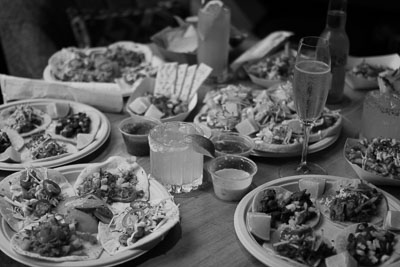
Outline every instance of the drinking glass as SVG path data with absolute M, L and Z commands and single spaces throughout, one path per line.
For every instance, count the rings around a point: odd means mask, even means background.
M 310 132 L 316 121 L 320 117 L 325 105 L 331 81 L 331 75 L 330 71 L 331 65 L 328 41 L 324 38 L 309 36 L 311 37 L 305 37 L 300 40 L 296 58 L 293 82 L 293 93 L 295 108 L 298 116 L 303 126 L 303 145 L 300 164 L 293 166 L 283 166 L 280 170 L 280 177 L 287 176 L 305 174 L 325 174 L 326 172 L 323 168 L 316 164 L 307 161 L 308 144 Z
M 185 137 L 191 134 L 203 135 L 203 131 L 193 123 L 175 122 L 167 122 L 158 125 L 151 130 L 149 135 L 150 157 L 150 163 L 151 175 L 160 182 L 172 193 L 186 193 L 196 189 L 203 183 L 203 155 L 195 151 Z

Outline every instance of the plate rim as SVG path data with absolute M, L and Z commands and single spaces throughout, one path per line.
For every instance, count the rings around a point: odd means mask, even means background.
M 34 167 L 43 167 L 52 168 L 67 164 L 76 161 L 85 157 L 91 154 L 100 148 L 108 139 L 111 133 L 111 125 L 107 117 L 101 112 L 97 109 L 89 105 L 82 103 L 68 100 L 52 99 L 30 99 L 28 100 L 23 100 L 15 101 L 1 105 L 0 106 L 0 111 L 7 108 L 17 105 L 23 104 L 27 104 L 54 103 L 66 103 L 72 106 L 77 106 L 83 109 L 88 109 L 94 112 L 99 116 L 101 124 L 96 134 L 96 139 L 90 144 L 86 147 L 76 153 L 52 160 L 48 161 L 44 161 L 24 163 L 12 163 L 0 162 L 0 170 L 9 171 L 18 171 L 24 169 L 28 165 Z
M 107 253 L 104 248 L 99 258 L 92 260 L 78 261 L 53 262 L 40 260 L 21 255 L 15 252 L 11 247 L 7 246 L 9 243 L 8 237 L 4 231 L 4 227 L 6 224 L 5 220 L 0 216 L 1 223 L 0 228 L 0 249 L 4 254 L 16 261 L 23 264 L 34 267 L 79 267 L 83 266 L 102 267 L 106 267 L 115 266 L 134 259 L 144 254 L 157 245 L 169 231 L 169 230 L 152 246 L 147 249 L 137 249 L 127 250 L 113 256 L 108 255 L 112 260 L 105 261 L 102 257 L 103 253 Z M 84 163 L 82 164 L 77 164 L 64 166 L 56 168 L 54 168 L 62 173 L 79 172 L 91 163 Z M 150 186 L 152 186 L 159 190 L 161 190 L 163 194 L 170 195 L 166 189 L 157 180 L 150 178 L 149 180 Z M 113 260 L 112 257 L 121 258 L 118 260 Z
M 251 191 L 240 201 L 235 210 L 234 217 L 234 226 L 235 232 L 241 244 L 249 253 L 263 264 L 273 267 L 291 267 L 293 265 L 281 259 L 272 257 L 269 253 L 260 246 L 248 230 L 247 225 L 247 213 L 251 204 L 251 202 L 255 194 L 267 187 L 280 185 L 296 182 L 303 178 L 312 178 L 321 177 L 327 180 L 354 179 L 345 177 L 332 175 L 295 175 L 297 176 L 292 176 L 275 179 L 265 183 L 257 187 Z M 389 210 L 396 208 L 400 211 L 400 200 L 396 198 L 392 195 L 381 189 L 378 189 L 384 193 L 388 200 Z M 242 230 L 246 228 L 246 232 Z

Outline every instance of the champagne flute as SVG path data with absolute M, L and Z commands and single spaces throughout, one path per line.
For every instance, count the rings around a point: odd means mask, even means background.
M 331 76 L 330 70 L 331 62 L 329 50 L 329 45 L 327 39 L 310 36 L 301 39 L 299 45 L 296 58 L 293 82 L 293 92 L 295 108 L 303 127 L 304 138 L 300 164 L 296 164 L 293 166 L 283 166 L 280 170 L 280 177 L 293 175 L 310 174 L 326 174 L 326 171 L 318 165 L 307 161 L 308 145 L 310 132 L 316 121 L 321 115 L 326 103 L 328 92 L 330 88 Z

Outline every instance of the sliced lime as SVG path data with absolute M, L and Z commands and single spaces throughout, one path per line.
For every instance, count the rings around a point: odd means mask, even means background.
M 198 153 L 202 154 L 206 156 L 214 158 L 215 156 L 215 148 L 213 142 L 209 139 L 201 135 L 195 134 L 190 134 L 185 136 L 185 142 L 191 145 L 192 149 Z

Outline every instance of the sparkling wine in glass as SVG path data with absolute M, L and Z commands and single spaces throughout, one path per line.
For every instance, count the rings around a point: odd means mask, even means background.
M 318 37 L 305 37 L 300 40 L 296 58 L 293 82 L 293 89 L 295 109 L 303 126 L 303 131 L 304 135 L 301 162 L 292 166 L 282 166 L 280 173 L 281 177 L 293 175 L 310 174 L 326 174 L 325 170 L 317 164 L 308 162 L 307 159 L 308 145 L 310 132 L 316 121 L 320 117 L 326 102 L 331 80 L 331 74 L 330 72 L 331 66 L 328 41 L 326 39 Z

